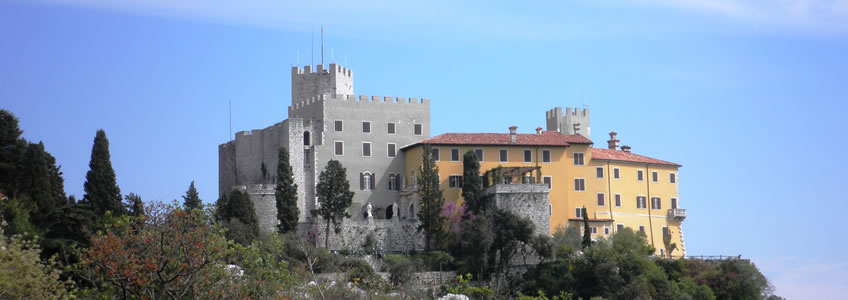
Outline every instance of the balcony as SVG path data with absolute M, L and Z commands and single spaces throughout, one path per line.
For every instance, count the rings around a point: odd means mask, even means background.
M 682 221 L 686 218 L 686 210 L 684 209 L 677 208 L 675 209 L 669 209 L 668 213 L 668 217 L 671 218 L 678 219 Z

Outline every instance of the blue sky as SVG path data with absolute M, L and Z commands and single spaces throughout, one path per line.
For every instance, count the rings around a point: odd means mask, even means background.
M 510 124 L 527 133 L 544 124 L 544 111 L 559 105 L 591 108 L 593 139 L 602 148 L 612 129 L 638 153 L 683 164 L 680 174 L 681 205 L 689 211 L 684 227 L 688 255 L 742 255 L 753 259 L 775 285 L 779 294 L 791 298 L 834 299 L 848 294 L 848 244 L 840 214 L 848 209 L 841 189 L 848 160 L 844 157 L 848 82 L 848 1 L 627 0 L 565 1 L 522 3 L 429 1 L 425 4 L 400 1 L 262 1 L 68 0 L 0 1 L 0 106 L 17 114 L 26 139 L 42 141 L 63 167 L 67 193 L 81 197 L 95 130 L 104 128 L 110 140 L 113 163 L 123 195 L 133 191 L 147 200 L 169 201 L 180 197 L 194 179 L 205 203 L 215 202 L 217 191 L 217 146 L 229 139 L 228 101 L 232 101 L 232 132 L 265 127 L 288 117 L 291 65 L 310 63 L 310 36 L 314 27 L 317 48 L 319 26 L 325 26 L 325 62 L 337 62 L 354 69 L 356 94 L 431 98 L 432 132 L 506 132 Z

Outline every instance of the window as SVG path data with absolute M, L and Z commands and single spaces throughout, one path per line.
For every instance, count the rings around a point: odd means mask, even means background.
M 676 175 L 677 174 L 673 173 L 668 174 L 670 175 L 670 183 L 675 184 L 676 182 Z
M 606 226 L 604 226 L 604 235 L 609 235 L 610 233 L 610 228 Z
M 387 146 L 387 156 L 391 158 L 396 157 L 396 144 L 394 143 L 388 143 Z
M 637 208 L 640 209 L 645 209 L 646 207 L 646 198 L 643 196 L 637 196 L 636 201 L 637 199 Z
M 643 181 L 643 170 L 637 170 L 637 180 L 639 181 Z
M 390 174 L 389 177 L 389 179 L 388 190 L 392 191 L 393 190 L 399 190 L 397 182 L 399 175 L 394 174 Z
M 550 176 L 544 176 L 543 179 L 543 183 L 549 188 L 547 189 L 552 189 L 552 177 Z
M 619 194 L 615 194 L 614 199 L 615 197 L 615 206 L 617 207 L 621 207 L 621 195 Z
M 512 184 L 512 177 L 510 176 L 503 176 L 503 184 Z
M 375 185 L 375 176 L 373 173 L 367 172 L 363 172 L 365 173 L 360 173 L 360 190 L 373 190 Z
M 450 177 L 449 175 L 449 187 L 452 188 L 461 188 L 462 186 L 462 176 L 455 175 L 451 175 Z
M 596 170 L 596 177 L 599 178 L 604 178 L 604 168 L 602 167 L 597 167 Z
M 365 133 L 370 133 L 371 131 L 371 122 L 369 121 L 363 121 L 362 124 L 362 132 Z
M 371 155 L 371 143 L 369 142 L 363 142 L 362 145 L 362 156 L 366 157 L 370 157 Z
M 396 124 L 392 122 L 388 122 L 390 123 L 387 123 L 387 134 L 392 134 L 390 135 L 396 134 Z
M 573 164 L 576 166 L 580 166 L 584 165 L 584 154 L 582 153 L 574 153 L 573 156 Z
M 453 148 L 450 151 L 451 159 L 452 160 L 450 161 L 457 162 L 460 160 L 459 149 Z
M 574 181 L 574 187 L 575 191 L 585 191 L 585 179 L 581 178 L 575 178 Z
M 439 149 L 437 148 L 432 148 L 431 159 L 432 157 L 433 161 L 439 161 Z
M 423 130 L 422 125 L 423 124 L 414 124 L 414 129 L 413 131 L 414 135 L 422 135 Z
M 678 203 L 677 198 L 670 198 L 671 200 L 671 208 L 673 209 L 677 209 L 678 207 Z
M 613 175 L 614 179 L 619 179 L 620 177 L 620 169 L 618 168 L 614 168 L 613 171 Z
M 342 132 L 343 130 L 343 121 L 339 120 L 336 120 L 334 123 L 334 131 L 338 132 Z
M 532 162 L 532 151 L 530 150 L 525 150 L 523 151 L 524 161 L 525 163 L 529 163 Z
M 597 227 L 595 226 L 591 226 L 591 232 L 592 234 L 596 234 L 598 233 L 597 231 Z
M 643 233 L 645 232 L 645 227 L 642 225 L 639 226 L 639 231 Z
M 652 174 L 652 181 L 654 182 L 658 182 L 658 173 L 657 171 L 653 171 Z
M 506 149 L 500 149 L 499 152 L 499 161 L 502 162 L 507 162 L 508 160 L 508 153 Z
M 334 143 L 334 147 L 335 151 L 334 151 L 336 156 L 343 156 L 344 154 L 344 142 L 342 141 L 335 141 Z
M 483 150 L 481 149 L 476 149 L 475 151 L 476 157 L 477 155 L 478 162 L 482 162 L 483 160 Z
M 542 150 L 542 159 L 543 163 L 550 163 L 551 161 L 551 154 L 550 150 Z
M 597 205 L 600 206 L 605 206 L 605 194 L 603 193 L 598 193 L 597 196 Z
M 652 203 L 651 208 L 655 210 L 660 210 L 661 208 L 661 199 L 658 197 L 652 197 Z
M 304 131 L 303 136 L 303 143 L 305 146 L 309 146 L 310 144 L 310 132 L 308 131 Z
M 616 230 L 619 231 L 624 229 L 624 225 L 622 224 L 617 224 L 616 226 Z
M 582 209 L 580 208 L 576 208 L 575 211 L 575 217 L 578 218 L 582 218 Z

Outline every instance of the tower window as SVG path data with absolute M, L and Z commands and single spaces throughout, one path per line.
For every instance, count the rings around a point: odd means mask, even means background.
M 360 190 L 373 190 L 375 185 L 375 176 L 373 173 L 367 172 L 363 172 L 365 173 L 360 173 Z
M 387 134 L 395 134 L 396 132 L 396 124 L 392 122 L 389 122 L 387 125 Z
M 371 143 L 369 142 L 363 142 L 362 145 L 362 155 L 365 157 L 370 157 L 371 155 Z
M 343 130 L 343 121 L 341 120 L 336 120 L 334 123 L 334 131 L 338 132 L 342 132 Z
M 419 136 L 423 134 L 423 128 L 422 124 L 414 124 L 414 135 L 418 135 Z
M 310 144 L 310 133 L 309 131 L 305 131 L 303 134 L 303 143 L 305 146 L 309 146 Z
M 387 146 L 387 156 L 391 158 L 396 157 L 396 144 L 394 143 L 388 143 Z
M 369 121 L 363 121 L 362 124 L 362 132 L 365 133 L 370 133 L 371 131 L 371 122 Z
M 334 144 L 334 154 L 337 156 L 343 156 L 344 154 L 344 142 L 342 141 L 335 141 Z

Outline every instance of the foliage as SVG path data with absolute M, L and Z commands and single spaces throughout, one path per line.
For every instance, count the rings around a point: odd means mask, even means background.
M 375 271 L 365 260 L 356 258 L 351 258 L 346 260 L 342 263 L 341 267 L 347 274 L 347 279 L 363 289 L 371 291 L 379 290 L 385 287 L 385 283 L 380 276 L 377 275 Z
M 488 267 L 487 255 L 494 241 L 494 234 L 492 230 L 492 225 L 488 218 L 484 216 L 476 216 L 475 218 L 464 220 L 461 225 L 461 231 L 459 237 L 453 247 L 452 251 L 458 259 L 459 269 L 463 272 L 477 274 L 482 278 L 482 274 Z
M 243 245 L 247 245 L 259 236 L 258 222 L 253 204 L 248 194 L 239 190 L 233 190 L 229 195 L 223 194 L 216 204 L 216 219 L 224 225 L 228 230 L 226 236 L 228 239 L 235 240 Z
M 300 213 L 297 204 L 297 184 L 294 183 L 293 172 L 290 163 L 289 153 L 286 148 L 280 147 L 278 157 L 279 160 L 277 168 L 277 183 L 275 189 L 275 195 L 277 214 L 277 218 L 279 222 L 278 229 L 280 233 L 292 232 L 296 230 L 299 214 Z
M 583 219 L 583 228 L 584 230 L 582 242 L 582 249 L 584 249 L 589 248 L 592 244 L 591 233 L 591 229 L 589 223 L 589 219 L 586 208 L 584 206 L 582 209 L 581 207 L 581 212 Z
M 460 294 L 465 295 L 473 299 L 494 299 L 495 293 L 488 286 L 476 287 L 470 283 L 473 278 L 471 274 L 466 274 L 464 275 L 458 275 L 456 279 L 457 281 L 456 285 L 452 287 L 447 288 L 447 292 L 454 294 Z
M 25 238 L 30 239 L 39 234 L 35 226 L 31 223 L 29 210 L 25 208 L 23 203 L 29 202 L 27 201 L 29 200 L 21 201 L 15 198 L 10 198 L 4 201 L 0 198 L 0 218 L 5 224 L 4 232 L 7 236 L 20 235 Z M 23 199 L 29 196 L 22 195 Z
M 202 209 L 203 205 L 202 201 L 199 197 L 199 193 L 195 187 L 194 181 L 192 181 L 185 195 L 181 197 L 184 199 L 183 206 L 186 211 L 187 210 Z
M 489 261 L 490 265 L 495 266 L 499 273 L 507 269 L 510 262 L 519 249 L 530 242 L 533 235 L 534 226 L 530 220 L 525 217 L 519 216 L 511 212 L 502 210 L 496 210 L 493 215 L 493 227 L 494 239 L 489 254 Z
M 102 215 L 107 211 L 111 211 L 113 215 L 119 216 L 124 214 L 125 210 L 121 200 L 121 193 L 116 181 L 116 176 L 110 160 L 109 143 L 104 130 L 98 130 L 93 144 L 90 163 L 89 165 L 90 169 L 86 175 L 86 181 L 84 185 L 85 194 L 82 201 L 88 204 L 97 215 Z
M 131 193 L 125 196 L 129 209 L 129 216 L 136 217 L 140 217 L 144 215 L 144 204 L 140 196 L 133 193 Z
M 430 251 L 433 245 L 439 245 L 446 234 L 442 225 L 445 221 L 445 217 L 441 215 L 441 209 L 444 202 L 443 193 L 439 186 L 439 170 L 432 158 L 432 149 L 429 144 L 425 144 L 423 148 L 422 157 L 422 163 L 419 169 L 420 178 L 418 180 L 418 187 L 420 208 L 418 212 L 418 218 L 420 222 L 417 228 L 419 232 L 423 231 L 425 236 L 425 251 Z
M 60 272 L 51 259 L 46 265 L 40 261 L 40 251 L 34 241 L 27 241 L 17 234 L 10 237 L 0 234 L 0 283 L 0 299 L 70 299 L 68 289 L 72 287 L 73 283 L 69 281 L 61 281 Z M 1 233 L 5 228 L 0 228 Z M 0 226 L 5 227 L 5 223 Z
M 325 248 L 329 248 L 329 244 L 330 224 L 332 223 L 337 234 L 341 229 L 341 219 L 351 217 L 347 210 L 351 205 L 354 194 L 350 189 L 350 185 L 346 176 L 346 170 L 340 162 L 335 160 L 330 160 L 324 170 L 319 174 L 319 181 L 316 187 L 319 203 L 319 207 L 311 212 L 313 216 L 319 216 L 326 221 L 325 236 Z
M 558 225 L 555 229 L 552 238 L 553 238 L 553 242 L 558 248 L 564 246 L 562 245 L 568 246 L 572 249 L 581 249 L 582 238 L 577 227 L 575 226 L 570 226 L 566 227 L 562 225 Z
M 478 216 L 485 207 L 481 196 L 482 190 L 482 179 L 480 175 L 480 168 L 479 159 L 474 150 L 470 150 L 463 155 L 463 175 L 462 196 L 466 207 L 468 207 L 468 211 Z
M 389 277 L 390 283 L 395 286 L 402 285 L 410 281 L 413 277 L 413 273 L 420 271 L 422 269 L 418 261 L 411 257 L 403 255 L 394 254 L 390 254 L 385 256 L 383 261 L 384 265 L 383 264 L 384 271 L 388 272 L 390 276 Z

